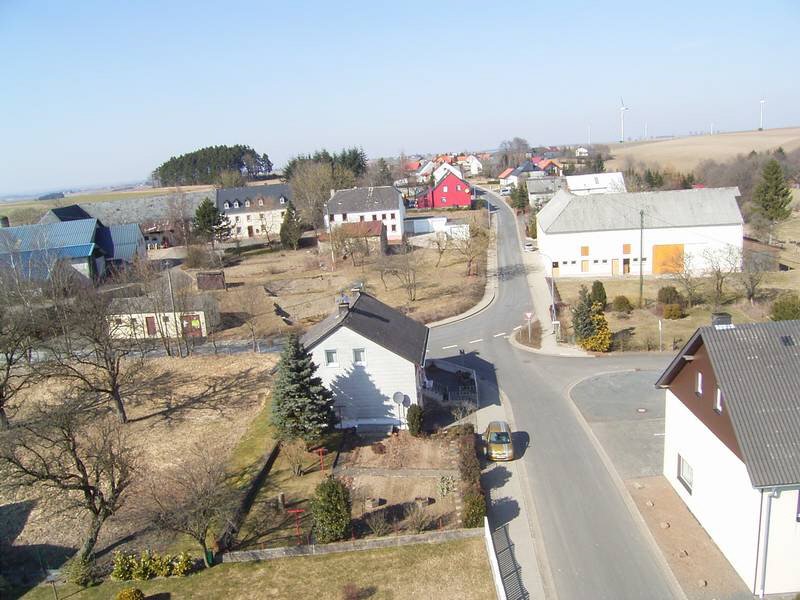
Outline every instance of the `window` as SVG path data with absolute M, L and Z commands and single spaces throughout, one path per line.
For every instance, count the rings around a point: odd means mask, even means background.
M 337 350 L 325 350 L 325 366 L 338 366 L 337 357 Z
M 581 246 L 581 256 L 588 256 L 589 254 L 589 246 Z
M 359 219 L 360 219 L 360 222 L 364 222 L 365 218 L 362 214 Z
M 559 263 L 556 261 L 551 263 L 551 268 L 555 269 L 559 268 Z
M 372 221 L 376 221 L 377 219 L 377 214 L 373 214 L 372 217 Z
M 593 264 L 598 264 L 599 260 L 598 259 L 594 259 L 596 260 L 593 260 Z
M 285 197 L 281 196 L 279 200 L 280 205 L 281 204 L 285 204 L 286 200 Z
M 678 457 L 678 469 L 677 476 L 679 480 L 691 495 L 692 492 L 693 480 L 693 470 L 690 464 L 679 454 Z
M 443 204 L 447 202 L 447 201 L 446 197 L 443 197 L 442 196 L 441 201 Z
M 259 198 L 258 202 L 258 206 L 262 206 L 264 205 L 263 198 Z
M 561 265 L 562 264 L 563 265 L 567 265 L 567 261 L 562 261 Z
M 259 213 L 259 219 L 263 221 L 265 218 L 265 213 Z
M 246 216 L 246 221 L 251 221 L 251 215 L 249 214 L 247 215 Z
M 238 200 L 234 202 L 234 208 L 239 208 L 240 206 L 240 204 Z
M 249 199 L 245 201 L 245 205 L 246 207 L 250 207 L 251 203 Z
M 457 191 L 461 191 L 461 186 L 460 184 L 456 186 Z
M 701 371 L 696 373 L 695 382 L 695 392 L 697 396 L 702 396 L 702 387 L 703 379 Z
M 120 326 L 121 326 L 123 322 L 122 319 L 115 319 L 115 325 Z
M 362 366 L 366 364 L 366 354 L 364 348 L 357 348 L 353 350 L 353 364 L 356 365 Z
M 391 230 L 392 232 L 396 232 L 396 224 L 392 224 L 391 226 Z
M 395 220 L 396 218 L 396 212 L 395 214 L 394 212 L 390 214 L 390 218 L 391 220 Z
M 281 218 L 283 218 L 285 214 L 286 211 L 281 211 L 280 214 Z
M 236 215 L 238 216 L 235 216 L 235 222 L 239 222 L 240 220 L 240 216 Z
M 384 220 L 386 220 L 386 213 L 382 213 L 381 218 L 382 222 Z
M 608 262 L 607 259 L 603 259 L 602 262 L 604 264 L 606 264 Z
M 342 213 L 342 221 L 347 221 L 347 213 Z
M 631 244 L 623 244 L 623 254 L 630 254 L 631 252 Z
M 445 193 L 448 193 L 448 186 L 443 186 L 442 190 L 444 194 Z
M 167 316 L 163 316 L 163 320 L 166 324 L 167 323 L 169 322 L 169 317 Z
M 641 260 L 641 262 L 646 262 L 647 260 L 646 256 L 645 258 L 644 256 Z
M 716 389 L 714 404 L 714 411 L 721 415 L 723 408 L 723 396 L 720 388 L 718 386 Z
M 239 234 L 241 233 L 241 227 L 236 227 L 236 233 Z
M 575 265 L 577 261 L 573 260 L 570 263 L 570 264 Z
M 227 209 L 231 208 L 230 207 L 229 201 L 228 203 L 227 200 L 224 204 L 224 208 Z

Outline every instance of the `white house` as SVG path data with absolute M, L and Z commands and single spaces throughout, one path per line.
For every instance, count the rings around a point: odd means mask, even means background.
M 265 185 L 220 189 L 216 191 L 216 202 L 218 210 L 227 216 L 231 225 L 231 236 L 238 239 L 279 234 L 287 203 L 291 201 L 291 190 L 289 184 L 271 184 Z
M 754 595 L 793 594 L 800 590 L 800 393 L 800 320 L 734 325 L 727 316 L 711 326 L 699 328 L 656 382 L 657 386 L 666 390 L 663 474 Z
M 439 181 L 449 173 L 455 174 L 458 178 L 463 179 L 463 175 L 460 168 L 444 162 L 433 171 L 433 178 L 435 182 Z
M 482 174 L 483 168 L 481 161 L 474 155 L 469 155 L 466 159 L 465 163 L 465 167 L 467 171 L 470 176 L 476 176 Z
M 429 159 L 416 173 L 417 179 L 421 181 L 423 180 L 427 180 L 434 171 L 436 167 L 435 163 Z
M 575 149 L 575 156 L 578 158 L 584 158 L 589 156 L 589 151 L 587 148 L 583 147 L 579 147 Z
M 331 190 L 331 197 L 327 204 L 324 219 L 325 227 L 329 231 L 338 224 L 371 221 L 380 221 L 386 226 L 387 240 L 392 241 L 400 241 L 403 237 L 403 224 L 405 216 L 405 207 L 399 190 L 392 186 L 354 188 L 335 191 Z
M 567 189 L 573 194 L 578 195 L 620 193 L 627 192 L 622 172 L 612 172 L 610 173 L 601 173 L 574 175 L 566 176 Z
M 354 302 L 343 296 L 338 303 L 337 312 L 311 328 L 300 341 L 310 352 L 322 382 L 333 394 L 340 428 L 377 426 L 405 428 L 407 410 L 413 404 L 420 404 L 424 372 L 423 368 L 429 328 L 367 294 L 357 292 Z
M 654 192 L 575 195 L 560 189 L 537 215 L 537 236 L 539 250 L 548 276 L 578 276 L 591 277 L 639 274 L 640 260 L 643 275 L 662 274 L 679 271 L 686 267 L 697 273 L 707 269 L 709 255 L 726 255 L 732 257 L 741 253 L 743 242 L 743 220 L 737 204 L 738 188 L 706 188 L 700 189 Z
M 109 318 L 112 336 L 116 338 L 129 339 L 153 339 L 187 337 L 207 337 L 210 328 L 216 325 L 219 317 L 215 300 L 206 294 L 188 296 L 180 295 L 173 305 L 173 298 L 167 294 L 113 299 L 109 307 Z

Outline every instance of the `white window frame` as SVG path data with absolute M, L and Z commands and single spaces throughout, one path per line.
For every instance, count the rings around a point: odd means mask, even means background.
M 285 204 L 286 200 L 285 197 L 281 196 L 279 200 L 280 205 L 281 204 Z
M 715 394 L 714 407 L 715 412 L 719 414 L 723 413 L 723 408 L 724 402 L 723 395 L 721 389 L 717 386 Z
M 457 184 L 456 189 L 457 191 L 461 191 L 461 185 L 459 184 Z
M 677 477 L 678 481 L 682 484 L 689 493 L 692 494 L 693 482 L 693 467 L 678 453 Z
M 224 209 L 229 209 L 230 207 L 229 201 L 228 203 L 227 200 L 224 204 Z
M 245 207 L 250 207 L 251 203 L 249 199 L 245 201 Z
M 338 358 L 338 353 L 336 349 L 325 349 L 324 352 L 325 367 L 339 367 Z M 330 354 L 332 352 L 332 360 Z
M 234 208 L 239 208 L 240 206 L 240 205 L 239 201 L 235 201 L 234 204 Z
M 447 202 L 447 198 L 445 197 L 441 197 L 441 201 L 443 204 Z
M 703 379 L 702 372 L 698 371 L 695 377 L 695 393 L 698 397 L 702 396 L 703 384 Z
M 367 363 L 366 358 L 366 348 L 353 348 L 352 353 L 352 359 L 353 365 L 360 366 L 366 366 Z M 357 360 L 357 352 L 360 352 L 362 356 L 362 360 Z
M 263 198 L 259 198 L 258 202 L 258 206 L 262 206 L 264 205 Z

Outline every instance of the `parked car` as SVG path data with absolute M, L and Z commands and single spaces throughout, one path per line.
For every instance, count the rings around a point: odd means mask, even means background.
M 527 252 L 533 252 L 535 248 L 534 243 L 531 241 L 526 241 L 524 245 L 524 250 Z
M 500 195 L 503 196 L 507 196 L 511 195 L 511 188 L 509 187 L 504 187 L 500 189 Z
M 510 427 L 505 421 L 494 421 L 489 423 L 487 428 L 483 435 L 484 451 L 487 458 L 494 461 L 508 461 L 514 459 L 514 452 Z

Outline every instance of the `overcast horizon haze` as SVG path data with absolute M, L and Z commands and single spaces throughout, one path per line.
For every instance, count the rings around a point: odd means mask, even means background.
M 140 181 L 166 159 L 210 145 L 243 143 L 268 154 L 278 169 L 292 156 L 324 148 L 363 147 L 369 157 L 496 148 L 501 140 L 520 135 L 534 145 L 586 143 L 589 125 L 594 144 L 618 141 L 620 96 L 631 109 L 626 114 L 626 137 L 640 138 L 646 122 L 649 136 L 685 135 L 691 132 L 757 129 L 760 97 L 766 99 L 764 128 L 797 126 L 800 89 L 794 76 L 799 49 L 800 6 L 795 2 L 678 2 L 648 6 L 632 2 L 597 3 L 577 2 L 565 7 L 535 2 L 494 4 L 464 2 L 454 5 L 410 1 L 403 3 L 352 2 L 344 6 L 320 2 L 268 3 L 240 2 L 235 8 L 204 1 L 143 2 L 121 5 L 89 0 L 79 3 L 10 0 L 0 3 L 0 71 L 5 90 L 0 96 L 0 195 L 34 193 L 78 187 Z

